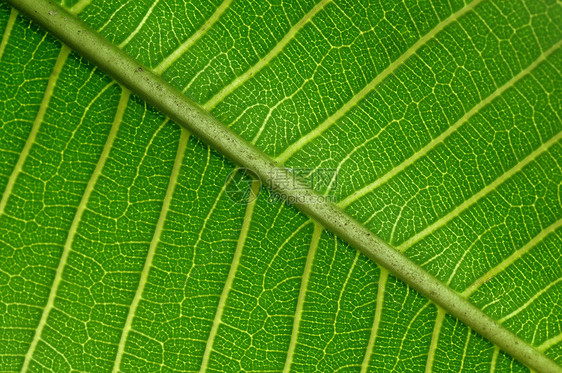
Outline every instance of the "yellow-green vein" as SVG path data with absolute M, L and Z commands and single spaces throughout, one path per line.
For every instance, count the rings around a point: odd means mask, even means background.
M 283 164 L 293 155 L 307 144 L 324 133 L 329 128 L 347 113 L 366 96 L 372 91 L 385 79 L 390 75 L 409 58 L 416 53 L 418 49 L 424 45 L 437 34 L 447 26 L 458 19 L 471 10 L 483 0 L 475 0 L 452 14 L 421 38 L 404 53 L 390 64 L 370 82 L 347 102 L 338 110 L 313 130 L 285 149 L 281 154 L 276 157 L 277 161 Z
M 126 39 L 119 44 L 119 48 L 123 48 L 137 35 L 140 30 L 144 25 L 156 6 L 157 6 L 160 0 L 155 0 L 149 8 L 143 18 L 132 33 L 129 34 Z
M 130 307 L 120 340 L 113 368 L 113 372 L 118 372 L 122 358 L 125 352 L 125 347 L 129 334 L 132 329 L 132 325 L 135 314 L 143 294 L 156 250 L 158 244 L 163 230 L 177 182 L 189 136 L 189 134 L 186 130 L 182 130 L 180 139 L 177 150 L 173 168 L 170 177 L 166 193 L 163 201 L 161 210 L 149 248 L 136 292 Z
M 243 74 L 238 77 L 229 84 L 223 88 L 207 101 L 204 106 L 207 110 L 211 110 L 229 94 L 235 90 L 272 61 L 285 47 L 304 26 L 321 10 L 325 7 L 326 4 L 333 0 L 322 0 L 315 6 L 289 30 L 285 36 L 276 44 L 274 48 Z
M 7 44 L 17 17 L 18 13 L 14 8 L 12 8 L 10 14 L 6 27 L 4 31 L 2 39 L 0 42 L 0 60 L 1 60 L 5 49 Z
M 363 360 L 361 369 L 361 373 L 366 373 L 368 369 L 370 360 L 372 355 L 378 333 L 378 331 L 382 314 L 384 302 L 384 297 L 386 289 L 386 285 L 388 278 L 388 272 L 385 268 L 380 268 L 380 274 L 378 282 L 376 305 L 374 317 L 370 335 L 368 343 L 366 349 L 366 353 Z
M 115 114 L 113 124 L 95 169 L 90 178 L 75 214 L 66 240 L 63 249 L 47 301 L 36 330 L 32 341 L 26 354 L 21 372 L 26 372 L 32 359 L 38 343 L 41 339 L 42 332 L 47 322 L 48 316 L 54 305 L 55 298 L 62 279 L 62 275 L 69 255 L 71 251 L 71 246 L 79 224 L 86 209 L 87 203 L 101 174 L 103 168 L 108 157 L 124 114 L 130 95 L 130 91 L 124 89 L 121 94 L 120 100 Z
M 21 172 L 30 150 L 35 141 L 43 120 L 62 68 L 65 63 L 70 51 L 69 47 L 63 46 L 60 51 L 47 84 L 44 95 L 40 104 L 38 112 L 32 125 L 32 129 L 21 152 L 17 162 L 8 180 L 7 185 L 0 201 L 0 215 L 4 214 L 4 212 L 8 199 L 11 194 L 17 178 Z
M 203 355 L 200 372 L 206 371 L 214 343 L 223 314 L 226 305 L 226 301 L 230 292 L 235 276 L 239 266 L 242 253 L 246 240 L 252 219 L 254 208 L 256 204 L 257 198 L 261 185 L 259 180 L 253 180 L 251 185 L 249 201 L 246 207 L 245 214 L 234 254 L 228 275 L 226 280 L 217 306 L 217 310 L 209 335 Z
M 559 142 L 562 138 L 562 132 L 559 133 L 546 142 L 544 143 L 491 183 L 469 198 L 459 205 L 453 210 L 418 233 L 397 247 L 398 251 L 404 251 L 449 222 L 463 211 L 494 190 L 500 185 L 521 170 L 528 164 L 537 158 L 541 154 L 548 151 L 550 147 Z
M 307 289 L 311 274 L 314 261 L 323 229 L 319 224 L 314 223 L 314 228 L 302 277 L 300 289 L 292 328 L 291 337 L 285 362 L 283 372 L 286 373 L 290 372 L 291 364 L 293 360 L 294 353 L 296 348 L 304 304 L 306 297 Z
M 445 312 L 442 308 L 438 307 L 438 311 L 437 315 L 432 334 L 432 336 L 429 348 L 427 361 L 426 362 L 425 373 L 431 373 L 432 371 L 433 364 L 437 347 L 440 333 L 443 322 L 445 316 Z
M 175 62 L 208 31 L 219 19 L 222 15 L 229 7 L 232 1 L 233 0 L 225 0 L 215 11 L 211 17 L 192 35 L 176 49 L 163 60 L 153 69 L 156 74 L 161 74 Z
M 446 130 L 414 154 L 405 160 L 400 164 L 387 173 L 371 183 L 352 193 L 341 202 L 341 206 L 347 206 L 377 188 L 384 184 L 428 153 L 452 134 L 462 125 L 489 103 L 499 96 L 509 88 L 528 74 L 538 65 L 562 45 L 562 41 L 559 41 L 546 51 L 541 54 L 536 60 L 496 90 L 490 95 L 476 105 L 467 112 L 458 120 Z
M 504 270 L 517 260 L 527 253 L 530 249 L 534 247 L 548 235 L 553 232 L 561 226 L 562 226 L 562 219 L 560 219 L 543 230 L 518 250 L 482 275 L 469 286 L 460 294 L 464 297 L 467 298 L 483 284 Z

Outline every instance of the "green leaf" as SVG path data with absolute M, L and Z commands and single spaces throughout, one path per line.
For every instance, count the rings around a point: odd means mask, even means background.
M 553 1 L 398 2 L 393 4 L 337 1 L 276 3 L 234 2 L 151 2 L 75 1 L 62 3 L 97 33 L 47 1 L 12 2 L 134 92 L 120 85 L 5 4 L 0 4 L 1 159 L 0 175 L 0 370 L 162 371 L 527 371 L 520 361 L 539 371 L 560 371 L 562 351 L 561 219 L 562 5 Z M 304 213 L 280 202 L 273 193 L 245 175 L 222 155 L 255 172 L 266 184 L 292 198 Z M 196 135 L 177 128 L 151 104 Z M 200 137 L 223 155 L 199 142 Z

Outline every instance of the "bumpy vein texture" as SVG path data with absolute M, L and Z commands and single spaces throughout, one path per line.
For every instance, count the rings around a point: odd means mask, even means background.
M 264 189 L 249 203 L 235 203 L 229 193 L 234 166 L 185 133 L 5 5 L 0 6 L 1 137 L 0 184 L 0 364 L 2 370 L 173 371 L 524 371 L 528 370 L 292 208 L 273 201 Z M 562 365 L 561 203 L 562 9 L 558 3 L 549 1 L 393 3 L 328 1 L 282 4 L 262 2 L 115 2 L 88 0 L 62 3 L 122 49 L 156 71 L 248 140 L 292 169 L 326 178 L 310 185 L 335 199 L 348 213 L 534 347 Z

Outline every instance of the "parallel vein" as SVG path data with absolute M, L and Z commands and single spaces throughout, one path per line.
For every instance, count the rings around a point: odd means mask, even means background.
M 347 102 L 337 111 L 310 132 L 288 147 L 279 155 L 275 158 L 279 163 L 284 164 L 292 156 L 306 145 L 321 135 L 329 128 L 347 113 L 384 80 L 424 45 L 442 30 L 478 5 L 483 0 L 474 0 L 469 4 L 460 9 L 442 21 L 432 30 L 422 37 L 397 59 L 388 66 L 370 82 Z
M 160 74 L 164 72 L 167 69 L 182 56 L 184 55 L 186 51 L 190 48 L 219 20 L 222 15 L 229 7 L 232 1 L 233 0 L 224 0 L 222 4 L 220 5 L 209 19 L 192 35 L 153 69 L 155 73 Z
M 0 60 L 1 60 L 9 39 L 11 33 L 16 19 L 18 14 L 17 10 L 13 9 L 12 7 L 10 14 L 10 16 L 6 25 L 6 27 L 3 34 L 2 39 L 0 42 Z
M 300 329 L 304 305 L 305 300 L 314 261 L 318 249 L 318 245 L 323 231 L 323 229 L 320 225 L 315 223 L 310 245 L 302 277 L 293 324 L 287 355 L 285 361 L 283 372 L 286 373 L 290 372 L 291 366 L 298 340 L 299 331 Z
M 428 153 L 452 134 L 462 125 L 483 108 L 528 74 L 543 61 L 554 52 L 560 48 L 562 41 L 559 41 L 546 51 L 541 54 L 536 60 L 500 87 L 490 95 L 481 101 L 467 112 L 458 120 L 446 130 L 410 157 L 405 160 L 386 174 L 360 189 L 354 192 L 341 201 L 340 205 L 344 207 L 349 205 L 384 184 Z
M 228 85 L 223 88 L 205 103 L 205 108 L 210 111 L 229 94 L 244 83 L 271 62 L 284 48 L 294 37 L 300 29 L 301 29 L 320 11 L 324 8 L 326 4 L 333 0 L 322 0 L 307 13 L 300 21 L 296 23 L 268 54 L 261 59 L 243 74 L 238 77 Z
M 368 344 L 367 343 L 366 353 L 363 360 L 361 368 L 361 373 L 365 373 L 368 371 L 369 365 L 374 348 L 379 329 L 380 321 L 382 317 L 384 302 L 384 297 L 386 290 L 386 285 L 388 278 L 389 273 L 385 268 L 381 268 L 378 282 L 377 297 L 376 304 L 375 313 L 372 326 Z
M 113 124 L 99 159 L 87 185 L 79 205 L 78 206 L 67 237 L 57 269 L 47 302 L 44 308 L 38 325 L 32 341 L 27 352 L 21 372 L 26 372 L 32 359 L 38 343 L 41 339 L 42 332 L 47 323 L 48 317 L 53 307 L 62 279 L 63 272 L 70 254 L 72 243 L 77 232 L 78 226 L 86 209 L 87 203 L 102 172 L 104 166 L 114 142 L 130 96 L 130 91 L 124 89 L 121 94 L 120 101 L 114 119 Z
M 222 320 L 223 313 L 225 309 L 227 299 L 236 275 L 250 226 L 260 187 L 260 182 L 257 180 L 253 180 L 250 192 L 249 202 L 248 202 L 240 233 L 228 275 L 226 280 L 217 306 L 217 310 L 209 335 L 203 355 L 200 372 L 205 372 L 208 367 L 209 361 L 219 326 Z
M 32 128 L 27 140 L 21 152 L 17 162 L 10 176 L 5 190 L 0 201 L 0 215 L 4 214 L 5 207 L 9 198 L 12 193 L 17 177 L 22 171 L 24 164 L 35 141 L 51 99 L 58 79 L 62 69 L 70 53 L 70 49 L 64 45 L 60 51 L 47 84 L 47 86 L 37 114 L 32 126 Z
M 548 235 L 557 229 L 562 226 L 562 219 L 559 220 L 543 230 L 523 246 L 511 255 L 489 270 L 475 281 L 460 294 L 467 299 L 472 293 L 473 293 L 484 283 L 500 273 L 516 261 L 523 256 L 540 242 Z
M 142 297 L 148 278 L 149 274 L 156 251 L 165 223 L 177 182 L 189 136 L 189 132 L 182 130 L 180 140 L 176 154 L 174 164 L 162 206 L 160 215 L 154 231 L 153 238 L 150 244 L 137 289 L 136 293 L 130 306 L 121 337 L 113 368 L 113 372 L 118 372 L 120 368 L 122 359 L 125 352 L 126 342 L 132 327 L 134 317 Z
M 500 185 L 521 170 L 527 165 L 536 159 L 541 154 L 548 151 L 550 147 L 558 143 L 562 138 L 562 132 L 559 133 L 543 144 L 491 183 L 472 196 L 446 215 L 442 217 L 397 247 L 398 251 L 404 251 L 414 244 L 446 224 L 476 202 L 496 189 Z

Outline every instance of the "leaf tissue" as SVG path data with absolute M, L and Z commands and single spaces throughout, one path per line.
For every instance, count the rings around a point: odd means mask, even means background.
M 388 1 L 366 0 L 169 0 L 4 0 L 0 6 L 0 371 L 177 372 L 562 372 L 562 3 L 552 0 L 404 0 Z

